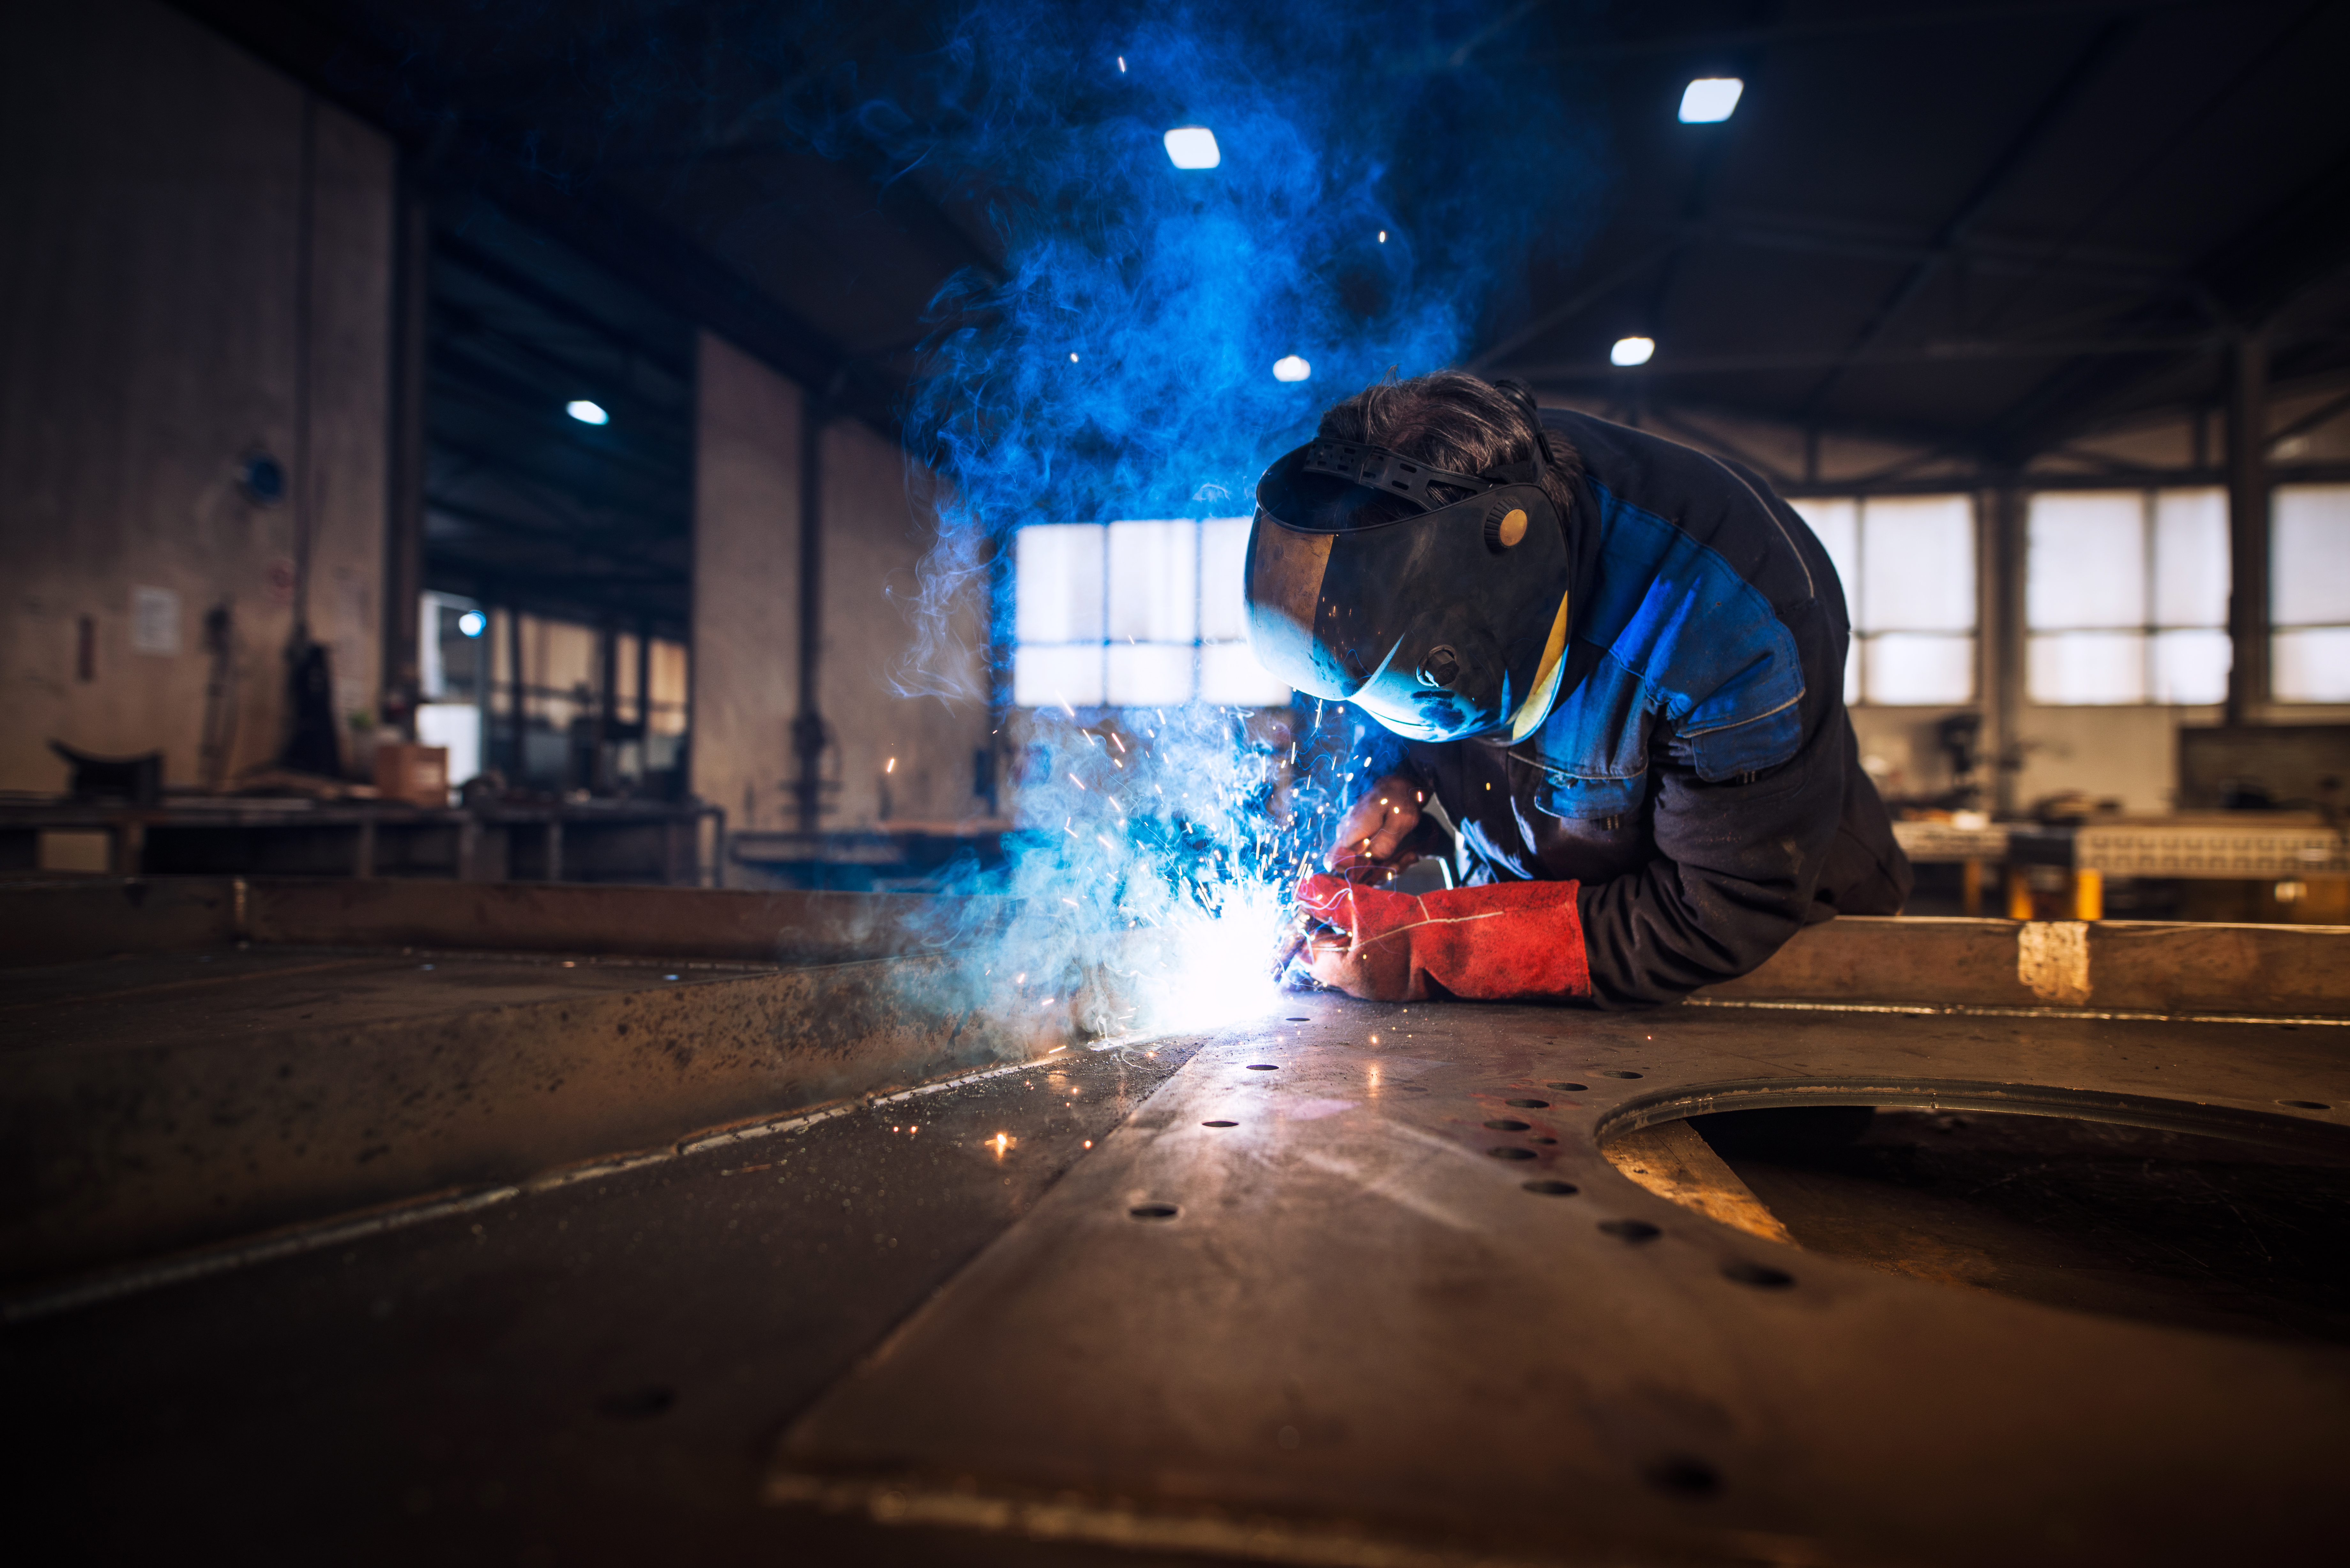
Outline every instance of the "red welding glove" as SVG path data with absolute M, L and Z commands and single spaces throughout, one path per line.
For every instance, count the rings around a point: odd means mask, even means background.
M 1301 909 L 1331 929 L 1311 940 L 1304 957 L 1315 980 L 1370 1001 L 1419 1001 L 1435 994 L 1430 982 L 1455 998 L 1508 1000 L 1589 995 L 1589 971 L 1576 900 L 1577 882 L 1517 882 L 1437 891 L 1417 896 L 1360 887 L 1334 875 L 1312 875 L 1302 879 L 1297 895 Z

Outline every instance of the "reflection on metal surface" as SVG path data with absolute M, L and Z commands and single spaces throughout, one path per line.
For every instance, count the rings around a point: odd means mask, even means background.
M 1759 1199 L 1742 1226 L 1708 1219 L 1627 1178 L 1601 1146 L 1698 1113 L 1769 1105 L 1950 1105 L 2069 1116 L 2346 1150 L 2350 1073 L 2323 1031 L 2064 1019 L 2012 1020 L 1686 1008 L 1631 1020 L 1529 1007 L 1424 1008 L 1406 1042 L 1360 1044 L 1392 1010 L 1321 996 L 1309 1024 L 1235 1112 L 1236 1082 L 1263 1047 L 1238 1034 L 1213 1042 L 1027 1217 L 791 1428 L 767 1484 L 772 1501 L 859 1511 L 875 1519 L 1293 1562 L 2200 1562 L 2306 1556 L 2326 1532 L 2350 1369 L 2336 1349 L 2159 1327 L 1936 1284 L 1768 1239 Z M 1682 1184 L 1737 1189 L 1682 1164 Z
M 1689 1123 L 1676 1120 L 1629 1133 L 1605 1144 L 1602 1150 L 1616 1169 L 1653 1193 L 1762 1240 L 1793 1244 L 1785 1228 Z

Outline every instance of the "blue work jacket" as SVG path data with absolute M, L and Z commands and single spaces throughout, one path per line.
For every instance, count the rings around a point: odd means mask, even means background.
M 1575 880 L 1595 1002 L 1612 1008 L 1658 1003 L 1756 968 L 1802 927 L 1836 913 L 1896 913 L 1913 881 L 1875 786 L 1861 770 L 1842 691 L 1850 621 L 1831 560 L 1799 516 L 1752 470 L 1644 432 L 1567 410 L 1542 410 L 1554 444 L 1572 448 L 1579 470 L 1565 525 L 1572 565 L 1569 648 L 1558 699 L 1540 728 L 1514 745 L 1503 737 L 1409 743 L 1357 720 L 1363 777 L 1399 773 L 1432 792 L 1455 826 L 1461 880 Z

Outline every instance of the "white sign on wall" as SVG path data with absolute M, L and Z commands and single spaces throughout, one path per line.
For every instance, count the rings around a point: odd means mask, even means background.
M 181 652 L 181 596 L 177 591 L 158 587 L 134 586 L 131 595 L 131 648 L 135 652 L 174 657 Z

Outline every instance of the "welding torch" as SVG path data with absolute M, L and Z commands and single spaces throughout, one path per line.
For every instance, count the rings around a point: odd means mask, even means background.
M 1390 774 L 1377 781 L 1354 804 L 1341 822 L 1330 862 L 1332 873 L 1357 886 L 1380 886 L 1389 882 L 1421 857 L 1407 844 L 1420 826 L 1423 810 L 1439 810 L 1414 781 Z M 1272 977 L 1278 982 L 1317 931 L 1327 927 L 1302 906 L 1294 908 L 1275 943 Z

